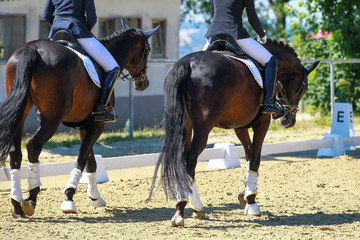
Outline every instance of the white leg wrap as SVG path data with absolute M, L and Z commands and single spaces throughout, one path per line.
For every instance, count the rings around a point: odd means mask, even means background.
M 245 215 L 261 216 L 259 215 L 261 215 L 261 211 L 257 203 L 249 204 L 247 202 L 245 209 Z
M 257 184 L 259 173 L 256 172 L 248 169 L 246 174 L 246 178 L 244 182 L 246 186 L 244 199 L 247 200 L 247 197 L 250 195 L 255 194 L 256 196 L 257 192 Z
M 85 173 L 85 174 L 88 178 L 89 182 L 88 183 L 88 188 L 87 193 L 89 197 L 93 199 L 97 199 L 100 198 L 100 194 L 97 187 L 96 178 L 96 172 L 92 172 L 94 173 Z
M 81 171 L 79 169 L 75 168 L 74 167 L 70 173 L 70 178 L 65 188 L 64 189 L 64 194 L 67 189 L 72 188 L 76 190 L 77 193 L 78 189 L 78 186 L 80 179 L 82 175 Z
M 41 185 L 40 176 L 40 162 L 36 163 L 32 163 L 28 162 L 28 170 L 29 174 L 28 181 L 28 190 L 26 191 L 29 191 Z
M 198 191 L 196 185 L 196 181 L 194 180 L 191 187 L 192 192 L 193 193 L 189 195 L 189 207 L 193 209 L 193 210 L 200 211 L 203 209 L 203 205 L 200 199 Z
M 181 202 L 185 201 L 187 204 L 189 201 L 188 197 L 186 197 L 182 194 L 179 192 L 178 191 L 175 202 L 174 203 L 174 207 L 176 208 L 178 203 Z
M 10 197 L 15 200 L 19 202 L 22 202 L 23 200 L 21 188 L 21 173 L 20 169 L 14 169 L 10 171 L 11 179 L 11 190 Z

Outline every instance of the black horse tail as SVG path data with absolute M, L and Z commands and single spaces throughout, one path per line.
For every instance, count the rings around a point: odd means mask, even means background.
M 186 61 L 175 63 L 167 74 L 166 78 L 165 93 L 164 116 L 162 124 L 165 131 L 165 137 L 162 152 L 158 160 L 156 165 L 152 184 L 148 201 L 150 200 L 155 185 L 157 172 L 160 165 L 162 166 L 161 173 L 161 183 L 164 189 L 167 198 L 175 199 L 177 193 L 181 193 L 180 197 L 187 196 L 182 194 L 191 193 L 190 184 L 191 186 L 191 179 L 187 172 L 186 163 L 186 139 L 185 135 L 186 115 L 186 102 L 187 96 L 186 87 L 186 81 L 190 76 L 191 72 L 190 63 Z
M 21 50 L 19 62 L 18 62 L 14 79 L 11 91 L 8 97 L 0 106 L 0 168 L 4 165 L 9 152 L 12 145 L 17 134 L 17 131 L 20 126 L 26 106 L 30 87 L 33 74 L 33 67 L 35 63 L 38 53 L 36 47 L 32 45 L 30 45 Z

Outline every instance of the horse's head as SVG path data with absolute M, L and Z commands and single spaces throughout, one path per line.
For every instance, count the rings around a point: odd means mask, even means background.
M 105 44 L 108 42 L 108 49 L 110 48 L 114 49 L 110 52 L 112 53 L 122 69 L 124 68 L 128 71 L 131 76 L 127 75 L 124 75 L 125 78 L 133 82 L 135 90 L 140 91 L 144 91 L 149 85 L 149 81 L 147 75 L 147 65 L 148 57 L 151 51 L 150 44 L 148 40 L 151 36 L 151 35 L 155 33 L 159 26 L 153 29 L 147 31 L 143 31 L 139 29 L 129 28 L 122 20 L 123 30 L 119 33 L 115 33 L 111 36 L 104 40 Z
M 314 63 L 307 67 L 303 66 L 297 56 L 293 48 L 288 45 L 278 41 L 270 39 L 265 46 L 269 51 L 277 57 L 278 61 L 278 70 L 276 88 L 278 98 L 285 107 L 285 115 L 281 119 L 281 123 L 284 127 L 288 128 L 294 126 L 296 122 L 296 114 L 298 110 L 298 106 L 301 99 L 307 90 L 308 86 L 308 75 L 316 68 L 320 61 Z
M 147 31 L 143 31 L 139 29 L 136 29 L 139 35 L 139 40 L 135 49 L 131 52 L 128 63 L 125 67 L 129 72 L 132 77 L 132 81 L 134 81 L 134 88 L 138 91 L 142 91 L 146 89 L 149 85 L 149 81 L 147 75 L 147 62 L 151 49 L 148 40 L 156 31 L 159 27 L 159 26 L 155 28 Z M 129 29 L 129 28 L 122 20 L 123 29 Z

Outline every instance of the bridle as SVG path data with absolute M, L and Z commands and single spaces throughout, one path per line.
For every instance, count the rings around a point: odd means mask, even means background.
M 284 104 L 284 108 L 286 112 L 285 114 L 294 115 L 297 113 L 299 104 L 301 99 L 307 90 L 307 75 L 306 68 L 304 68 L 304 77 L 302 82 L 298 90 L 294 96 L 290 99 L 286 96 L 286 93 L 284 88 L 281 82 L 279 81 L 277 81 L 276 86 L 277 86 L 278 94 L 278 99 Z M 293 99 L 293 98 L 297 97 L 296 104 L 290 104 L 289 101 Z
M 136 76 L 131 76 L 130 73 L 128 74 L 121 73 L 122 76 L 121 77 L 123 80 L 126 79 L 130 81 L 134 82 L 134 84 L 138 84 L 140 82 L 144 82 L 147 78 L 147 64 L 144 69 Z M 142 65 L 143 61 L 147 59 L 147 57 L 151 50 L 149 42 L 146 40 L 145 46 L 143 51 L 142 56 L 137 66 L 133 68 L 127 67 L 124 68 L 128 71 L 134 71 L 136 70 Z

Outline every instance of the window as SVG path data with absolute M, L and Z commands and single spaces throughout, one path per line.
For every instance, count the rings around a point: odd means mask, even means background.
M 25 43 L 25 16 L 20 15 L 14 16 L 16 15 L 7 15 L 5 16 L 0 16 L 0 59 L 4 60 L 8 60 L 14 51 Z
M 122 29 L 121 18 L 122 17 L 117 17 L 115 18 L 101 18 L 99 21 L 99 38 L 103 38 L 108 36 L 112 34 L 112 33 L 116 31 L 120 31 Z M 125 24 L 131 27 L 137 28 L 141 28 L 141 19 L 139 18 L 122 18 Z
M 40 19 L 40 24 L 39 35 L 39 39 L 47 39 L 49 35 L 51 28 L 51 26 L 45 22 Z
M 153 20 L 152 24 L 154 28 L 160 25 L 159 29 L 155 32 L 151 39 L 152 39 L 151 48 L 151 57 L 154 58 L 165 58 L 166 56 L 166 20 Z

